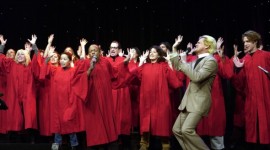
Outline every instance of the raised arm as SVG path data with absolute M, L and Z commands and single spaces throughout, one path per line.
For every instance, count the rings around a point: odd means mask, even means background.
M 48 54 L 47 58 L 46 56 L 45 64 L 49 64 L 48 63 L 53 55 L 54 55 L 55 47 L 52 46 L 50 47 L 49 48 L 47 56 Z
M 81 52 L 80 59 L 85 59 L 85 45 L 86 45 L 88 41 L 86 39 L 82 38 L 80 41 L 81 48 Z
M 48 38 L 48 43 L 45 50 L 43 57 L 46 58 L 48 55 L 48 53 L 50 49 L 54 38 L 54 34 L 51 34 Z
M 167 56 L 165 56 L 167 57 L 163 56 L 167 62 L 170 68 L 173 70 L 172 62 L 170 58 L 170 54 L 168 50 L 167 52 Z
M 140 67 L 141 66 L 144 64 L 149 54 L 149 50 L 146 50 L 146 52 L 142 52 L 144 53 L 139 57 L 140 61 L 138 66 Z
M 183 39 L 183 36 L 182 35 L 178 35 L 178 36 L 175 40 L 175 42 L 172 47 L 173 53 L 177 53 L 177 47 L 179 46 Z
M 0 43 L 1 41 L 0 49 L 0 53 L 4 53 L 4 48 L 7 41 L 8 40 L 3 38 L 5 37 L 2 35 L 0 35 Z
M 202 68 L 197 71 L 193 69 L 191 64 L 189 63 L 181 63 L 179 67 L 180 70 L 189 77 L 189 79 L 193 81 L 194 82 L 200 82 L 204 80 L 210 76 L 212 74 L 217 71 L 218 68 L 217 63 L 215 59 L 208 59 L 204 64 Z
M 34 33 L 31 37 L 31 41 L 29 38 L 28 40 L 32 45 L 32 49 L 33 49 L 36 55 L 38 55 L 38 49 L 36 43 L 37 37 Z M 30 50 L 29 53 L 30 55 Z

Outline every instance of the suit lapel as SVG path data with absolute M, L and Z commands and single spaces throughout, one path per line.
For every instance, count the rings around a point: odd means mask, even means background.
M 196 66 L 194 69 L 195 71 L 195 69 L 197 70 L 202 67 L 200 66 L 207 60 L 208 56 L 205 56 Z M 194 67 L 196 61 L 195 61 L 192 66 Z

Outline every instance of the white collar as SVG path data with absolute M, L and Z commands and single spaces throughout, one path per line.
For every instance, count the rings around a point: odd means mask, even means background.
M 206 57 L 204 56 L 209 56 L 211 54 L 207 53 L 202 53 L 204 54 L 200 54 L 199 53 L 198 58 Z

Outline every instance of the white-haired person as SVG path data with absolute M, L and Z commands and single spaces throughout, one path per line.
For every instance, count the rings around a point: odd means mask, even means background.
M 181 59 L 179 62 L 177 70 L 181 71 L 191 80 L 187 88 L 184 96 L 179 107 L 180 113 L 174 124 L 173 128 L 173 132 L 181 146 L 185 150 L 209 150 L 208 146 L 207 146 L 196 132 L 195 130 L 198 124 L 202 117 L 207 115 L 210 109 L 211 103 L 211 87 L 217 72 L 218 66 L 216 61 L 212 54 L 216 49 L 216 41 L 213 37 L 206 35 L 199 37 L 197 44 L 196 42 L 195 52 L 198 56 L 197 60 L 190 63 L 186 63 L 186 52 L 180 54 Z

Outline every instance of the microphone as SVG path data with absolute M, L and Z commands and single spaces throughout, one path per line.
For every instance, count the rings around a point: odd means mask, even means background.
M 91 61 L 94 63 L 96 63 L 97 59 L 97 56 L 95 55 L 93 56 Z
M 97 61 L 97 57 L 98 56 L 94 55 L 91 60 L 90 62 L 90 66 L 91 70 L 94 68 L 95 64 Z
M 186 50 L 186 54 L 188 55 L 191 50 L 191 48 L 189 46 Z

